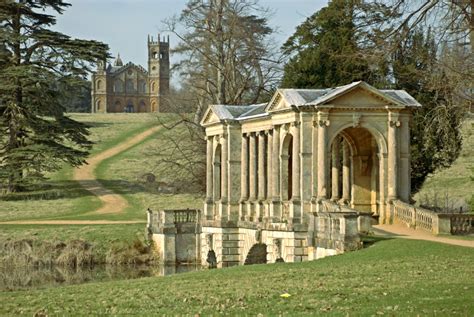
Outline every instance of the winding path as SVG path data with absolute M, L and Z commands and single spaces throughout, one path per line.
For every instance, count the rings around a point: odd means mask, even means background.
M 82 187 L 96 196 L 102 201 L 102 207 L 92 213 L 100 214 L 122 213 L 128 207 L 128 203 L 121 195 L 117 194 L 103 186 L 95 177 L 94 172 L 98 165 L 103 161 L 109 158 L 127 150 L 143 140 L 157 131 L 160 127 L 154 127 L 132 137 L 121 143 L 92 157 L 88 161 L 88 165 L 84 165 L 76 169 L 74 173 L 73 179 L 79 182 Z
M 75 169 L 73 177 L 82 187 L 100 199 L 102 206 L 97 210 L 89 212 L 88 214 L 114 214 L 123 213 L 128 206 L 126 199 L 120 195 L 105 187 L 96 179 L 94 172 L 98 165 L 105 160 L 109 158 L 125 151 L 142 141 L 160 129 L 160 127 L 153 127 L 128 139 L 123 142 L 88 159 L 88 164 Z M 15 221 L 0 222 L 0 224 L 117 224 L 144 223 L 144 221 L 119 221 L 97 220 L 21 220 Z

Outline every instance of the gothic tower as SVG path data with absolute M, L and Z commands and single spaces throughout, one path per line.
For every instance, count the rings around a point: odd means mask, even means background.
M 151 112 L 164 112 L 169 111 L 167 105 L 167 101 L 166 99 L 169 93 L 169 74 L 170 70 L 169 51 L 169 36 L 161 41 L 159 33 L 156 42 L 153 37 L 148 36 L 148 66 L 149 80 L 150 104 Z
M 106 64 L 105 60 L 98 62 L 97 72 L 92 75 L 92 79 L 91 102 L 92 100 L 91 107 L 91 112 L 94 113 L 96 112 L 101 113 L 107 112 L 107 81 Z

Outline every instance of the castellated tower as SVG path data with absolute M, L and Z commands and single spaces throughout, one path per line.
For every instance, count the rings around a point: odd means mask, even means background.
M 147 46 L 148 50 L 148 69 L 130 62 L 124 64 L 119 53 L 113 64 L 106 65 L 106 61 L 99 61 L 97 71 L 92 75 L 91 82 L 91 98 L 91 113 L 144 112 L 169 112 L 170 108 L 166 105 L 169 92 L 170 63 L 169 58 L 169 36 L 165 39 L 161 40 L 159 34 L 156 40 L 152 37 L 148 36 Z
M 97 66 L 97 72 L 93 74 L 92 79 L 91 99 L 92 103 L 91 108 L 92 112 L 107 112 L 107 81 L 106 60 L 99 62 Z
M 148 60 L 149 86 L 151 105 L 152 112 L 158 111 L 161 112 L 166 112 L 168 109 L 166 99 L 169 93 L 169 78 L 170 74 L 169 47 L 169 37 L 161 39 L 159 33 L 155 42 L 154 38 L 149 36 L 148 41 Z

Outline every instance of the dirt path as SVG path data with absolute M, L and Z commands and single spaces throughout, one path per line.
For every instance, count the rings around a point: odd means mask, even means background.
M 410 239 L 431 241 L 448 244 L 460 246 L 470 247 L 474 248 L 474 240 L 466 240 L 435 236 L 427 232 L 421 230 L 417 230 L 409 228 L 403 225 L 397 224 L 395 225 L 377 225 L 373 226 L 374 231 L 376 235 L 383 236 L 401 238 Z
M 76 169 L 74 173 L 73 179 L 79 182 L 81 186 L 99 198 L 102 203 L 102 207 L 95 211 L 92 212 L 95 214 L 101 214 L 122 213 L 128 206 L 127 200 L 120 195 L 104 187 L 101 183 L 97 181 L 94 175 L 94 171 L 99 164 L 106 159 L 125 151 L 143 140 L 158 130 L 160 127 L 154 127 L 143 132 L 119 144 L 88 159 L 88 165 L 84 165 Z
M 97 210 L 89 212 L 89 214 L 110 214 L 123 213 L 128 204 L 125 198 L 104 187 L 101 183 L 96 180 L 94 172 L 97 167 L 102 161 L 127 150 L 157 131 L 160 127 L 153 127 L 133 137 L 128 139 L 121 143 L 88 159 L 88 165 L 84 165 L 78 168 L 74 172 L 73 179 L 79 182 L 81 186 L 99 198 L 103 205 Z M 120 221 L 98 220 L 20 220 L 16 221 L 10 221 L 0 222 L 0 224 L 35 224 L 68 225 L 113 224 L 123 224 L 144 223 L 144 221 Z

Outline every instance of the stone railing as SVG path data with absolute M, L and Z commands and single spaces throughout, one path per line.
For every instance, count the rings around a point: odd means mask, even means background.
M 347 251 L 355 250 L 361 247 L 360 237 L 358 231 L 358 226 L 357 221 L 358 215 L 354 212 L 315 212 L 311 215 L 314 217 L 314 225 L 313 230 L 315 239 L 314 244 L 319 249 L 317 257 L 322 257 L 327 255 L 338 254 Z
M 201 225 L 200 210 L 192 210 L 188 209 L 182 210 L 161 210 L 157 212 L 147 209 L 147 231 L 151 239 L 154 243 L 160 262 L 169 264 L 184 263 L 200 263 L 199 253 L 199 245 L 201 230 Z
M 357 216 L 358 229 L 359 233 L 367 233 L 370 231 L 371 225 L 372 216 L 372 212 L 363 212 L 353 209 L 346 205 L 341 205 L 334 201 L 327 199 L 321 201 L 318 210 L 321 212 L 326 212 L 330 213 L 334 212 L 345 213 L 349 214 L 352 213 L 356 214 Z
M 474 233 L 474 214 L 448 213 L 437 213 L 428 209 L 411 205 L 396 199 L 392 204 L 393 223 L 402 223 L 412 228 L 425 230 L 434 234 L 465 234 Z
M 177 210 L 166 210 L 154 211 L 149 208 L 147 211 L 147 230 L 149 234 L 157 233 L 162 232 L 164 228 L 173 228 L 181 224 L 200 224 L 200 210 L 185 209 Z
M 451 233 L 454 234 L 474 234 L 474 214 L 450 214 L 451 224 Z

